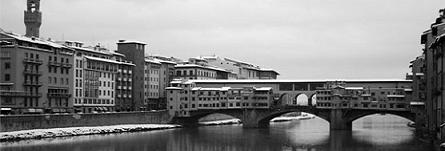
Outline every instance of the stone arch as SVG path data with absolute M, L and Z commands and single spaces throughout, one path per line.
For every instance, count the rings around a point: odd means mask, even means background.
M 292 105 L 307 106 L 309 105 L 309 99 L 307 95 L 303 93 L 298 93 L 292 100 L 292 102 L 293 100 Z
M 309 105 L 312 106 L 316 106 L 317 102 L 316 95 L 316 93 L 314 93 L 310 95 L 309 100 Z
M 409 120 L 413 122 L 415 122 L 415 113 L 413 113 L 409 111 L 354 111 L 356 112 L 349 113 L 346 115 L 347 119 L 347 122 L 351 122 L 351 123 L 356 120 L 363 117 L 370 115 L 377 114 L 389 114 L 401 117 Z

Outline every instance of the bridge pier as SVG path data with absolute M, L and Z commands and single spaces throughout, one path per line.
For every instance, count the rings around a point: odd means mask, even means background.
M 352 121 L 348 121 L 348 119 L 344 118 L 343 114 L 343 110 L 341 109 L 333 109 L 331 110 L 330 119 L 330 130 L 352 130 Z
M 247 109 L 243 111 L 241 121 L 242 119 L 243 128 L 268 128 L 269 126 L 269 121 L 261 121 L 264 117 L 264 115 L 268 113 L 267 111 L 251 109 Z

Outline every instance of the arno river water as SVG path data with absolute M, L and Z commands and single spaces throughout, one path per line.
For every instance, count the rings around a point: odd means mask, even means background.
M 415 136 L 413 128 L 407 127 L 407 120 L 399 117 L 388 115 L 373 115 L 359 119 L 354 122 L 352 131 L 329 131 L 329 126 L 327 122 L 318 118 L 307 120 L 278 123 L 271 123 L 270 128 L 266 129 L 243 129 L 241 125 L 232 125 L 210 126 L 195 128 L 176 129 L 144 132 L 68 137 L 18 141 L 14 142 L 6 142 L 0 143 L 0 150 L 5 151 L 84 151 L 92 150 L 97 151 L 212 151 L 318 151 L 322 150 L 343 151 L 387 150 L 402 151 L 427 151 L 432 150 L 431 146 L 418 140 Z

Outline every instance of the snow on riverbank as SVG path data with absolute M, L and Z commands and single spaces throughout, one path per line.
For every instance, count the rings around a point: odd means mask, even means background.
M 271 120 L 271 122 L 282 122 L 296 120 L 302 120 L 315 118 L 315 116 L 306 114 L 301 115 L 303 116 L 289 116 L 291 117 L 285 116 L 277 117 Z
M 128 132 L 143 131 L 156 130 L 165 129 L 169 129 L 181 127 L 180 125 L 162 124 L 126 124 L 124 125 L 101 126 L 87 127 L 72 127 L 62 128 L 40 129 L 27 130 L 8 132 L 0 132 L 0 142 L 4 141 L 13 140 L 31 139 L 40 138 L 61 137 L 68 136 L 89 135 L 96 134 L 115 133 Z
M 241 122 L 241 120 L 239 119 L 227 119 L 225 120 L 209 121 L 203 122 L 199 122 L 200 125 L 220 125 L 235 124 L 240 124 Z

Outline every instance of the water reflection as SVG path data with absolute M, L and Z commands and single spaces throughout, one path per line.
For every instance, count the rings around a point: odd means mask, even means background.
M 410 151 L 423 150 L 428 150 L 428 145 L 416 140 L 413 130 L 406 126 L 407 120 L 391 116 L 374 115 L 360 119 L 353 123 L 353 131 L 334 131 L 330 132 L 328 123 L 322 119 L 318 119 L 271 124 L 270 129 L 244 129 L 239 125 L 210 126 L 197 128 L 169 130 L 135 133 L 98 135 L 45 139 L 38 140 L 1 143 L 0 150 L 5 151 L 11 150 L 26 151 L 49 151 L 53 150 L 82 151 L 92 150 L 105 151 L 143 151 L 147 150 L 154 151 L 262 151 L 315 151 L 330 150 L 334 151 L 363 150 L 406 150 Z

